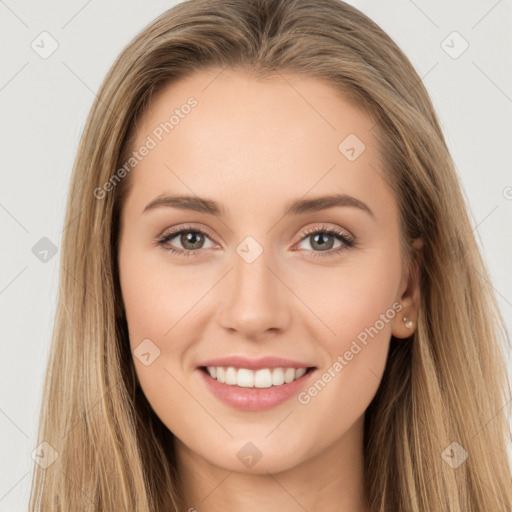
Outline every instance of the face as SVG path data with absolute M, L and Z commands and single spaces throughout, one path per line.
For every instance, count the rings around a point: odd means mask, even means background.
M 404 325 L 403 316 L 415 319 L 409 272 L 401 260 L 397 202 L 386 182 L 371 120 L 328 84 L 306 76 L 284 75 L 260 80 L 237 70 L 205 70 L 161 90 L 138 125 L 133 149 L 140 156 L 129 178 L 134 181 L 122 209 L 119 249 L 120 281 L 134 364 L 142 389 L 155 412 L 182 446 L 208 463 L 231 471 L 261 473 L 287 470 L 360 435 L 364 413 L 376 392 L 383 373 L 391 335 L 404 338 L 413 332 Z

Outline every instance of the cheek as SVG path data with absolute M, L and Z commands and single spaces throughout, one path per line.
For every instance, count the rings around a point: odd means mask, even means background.
M 199 274 L 184 266 L 173 266 L 167 263 L 159 252 L 164 250 L 157 248 L 152 249 L 153 254 L 148 255 L 134 247 L 133 251 L 123 251 L 120 263 L 120 281 L 132 348 L 144 338 L 154 339 L 158 343 L 163 343 L 173 338 L 175 328 L 188 324 L 193 316 L 194 305 L 198 302 L 207 290 L 204 280 L 200 279 Z
M 190 265 L 177 265 L 169 262 L 163 249 L 155 248 L 148 250 L 139 249 L 135 243 L 130 247 L 127 242 L 125 249 L 121 249 L 120 268 L 120 285 L 126 312 L 130 346 L 137 375 L 144 392 L 152 404 L 163 410 L 184 409 L 190 402 L 190 397 L 177 382 L 183 382 L 183 372 L 190 367 L 189 350 L 205 327 L 215 310 L 215 302 L 209 293 L 219 278 L 206 270 Z M 164 388 L 166 393 L 162 394 Z
M 308 304 L 327 328 L 318 329 L 316 338 L 327 356 L 319 384 L 304 396 L 303 404 L 314 400 L 319 408 L 325 407 L 325 412 L 335 416 L 339 413 L 341 422 L 346 412 L 337 409 L 329 410 L 335 402 L 343 404 L 344 410 L 358 411 L 362 414 L 376 392 L 384 370 L 391 336 L 393 319 L 400 314 L 401 305 L 397 298 L 401 274 L 400 252 L 391 246 L 366 253 L 359 258 L 347 259 L 347 265 L 329 269 L 328 278 L 321 280 L 320 272 L 312 282 L 325 283 L 321 286 L 311 287 L 307 293 Z M 320 330 L 325 334 L 318 337 Z
M 320 267 L 303 269 L 302 276 L 308 272 L 308 280 L 298 285 L 300 296 L 306 298 L 307 304 L 315 315 L 320 319 L 325 327 L 325 334 L 322 338 L 331 355 L 338 354 L 340 350 L 344 350 L 347 344 L 376 323 L 384 338 L 389 337 L 391 330 L 390 318 L 394 317 L 399 306 L 396 302 L 401 276 L 401 264 L 399 252 L 392 245 L 358 254 L 354 253 L 337 267 Z M 378 320 L 387 313 L 384 324 Z M 298 280 L 303 280 L 303 277 L 294 277 Z
M 161 256 L 158 261 L 134 246 L 132 251 L 126 245 L 126 250 L 121 252 L 120 267 L 120 282 L 128 326 L 130 346 L 137 376 L 144 394 L 157 414 L 171 430 L 180 425 L 182 420 L 172 412 L 179 410 L 181 415 L 196 414 L 195 403 L 182 385 L 183 378 L 182 371 L 184 352 L 198 330 L 197 314 L 201 309 L 200 299 L 208 290 L 203 279 L 202 284 L 198 274 L 183 267 L 167 265 Z

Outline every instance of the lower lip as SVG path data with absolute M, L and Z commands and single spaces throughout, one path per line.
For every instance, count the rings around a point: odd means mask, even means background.
M 298 394 L 304 386 L 307 380 L 316 372 L 316 368 L 310 370 L 300 378 L 289 383 L 278 386 L 272 386 L 268 388 L 247 388 L 224 384 L 209 376 L 209 374 L 201 369 L 197 370 L 212 393 L 223 402 L 228 405 L 235 408 L 245 410 L 256 411 L 269 409 L 275 407 L 288 400 L 293 396 Z

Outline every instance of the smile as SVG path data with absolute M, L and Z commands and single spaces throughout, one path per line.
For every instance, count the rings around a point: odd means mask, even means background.
M 216 366 L 202 366 L 196 370 L 209 391 L 224 404 L 236 409 L 251 411 L 259 411 L 273 408 L 289 400 L 302 391 L 318 371 L 317 367 L 299 368 L 280 367 L 274 368 L 262 368 L 255 370 L 243 368 Z

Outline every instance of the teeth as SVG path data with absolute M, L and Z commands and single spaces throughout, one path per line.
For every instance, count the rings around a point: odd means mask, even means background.
M 207 369 L 208 374 L 219 382 L 229 385 L 250 388 L 268 388 L 272 386 L 279 386 L 285 383 L 289 383 L 301 377 L 306 373 L 307 369 L 303 368 L 296 369 L 292 368 L 277 368 L 271 369 L 267 368 L 254 371 L 249 369 L 241 368 L 237 369 L 233 367 L 213 367 L 209 366 Z
M 239 369 L 237 375 L 237 381 L 235 384 L 241 387 L 254 387 L 254 382 L 255 378 L 254 376 L 254 372 L 251 371 L 246 369 Z M 214 367 L 211 369 L 215 369 Z
M 284 377 L 284 373 L 282 368 L 276 368 L 272 373 L 272 385 L 277 386 L 284 384 L 285 380 Z
M 288 383 L 293 381 L 295 377 L 296 370 L 292 368 L 287 368 L 284 372 L 284 379 L 285 383 Z
M 297 379 L 304 375 L 306 373 L 307 369 L 305 368 L 299 368 L 301 369 L 297 369 L 296 372 L 295 379 Z
M 254 387 L 259 388 L 267 388 L 272 386 L 272 371 L 269 369 L 261 369 L 254 372 Z
M 225 383 L 229 385 L 236 385 L 237 383 L 237 372 L 234 367 L 230 367 L 226 369 L 225 376 Z

